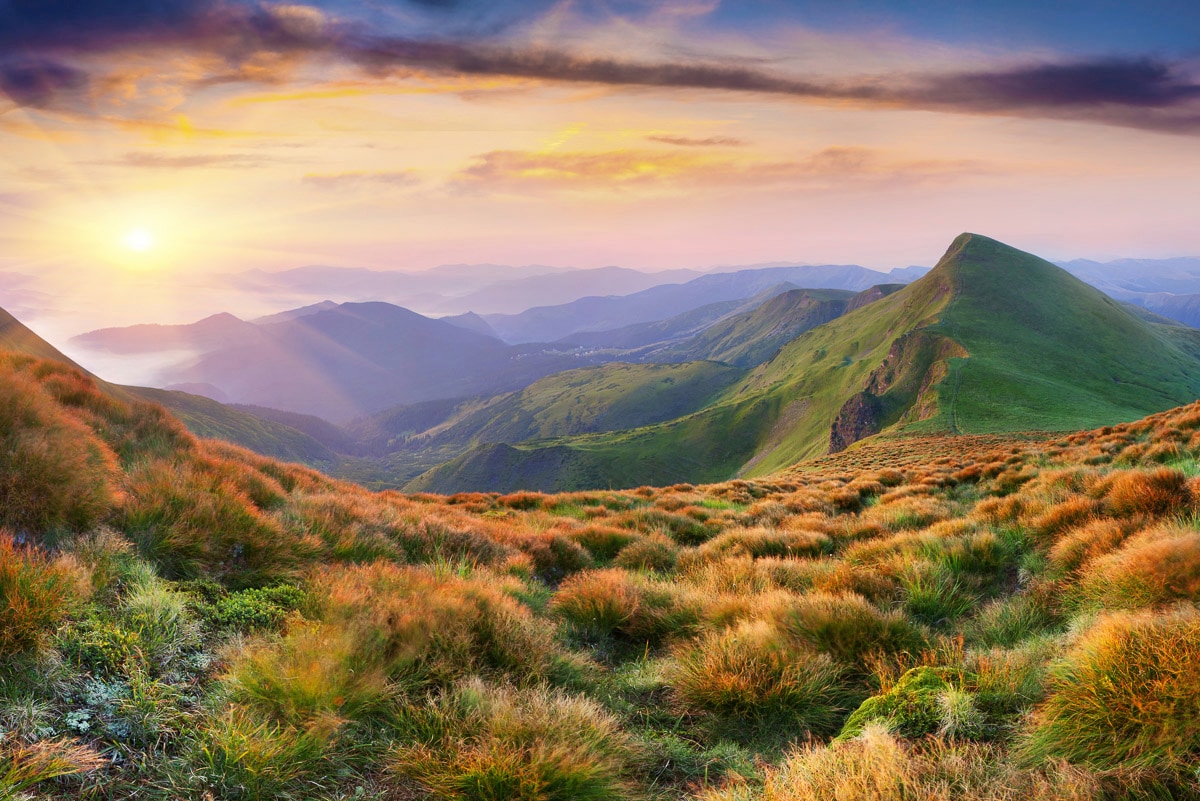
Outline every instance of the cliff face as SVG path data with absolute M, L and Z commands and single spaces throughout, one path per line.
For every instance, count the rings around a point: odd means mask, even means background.
M 851 397 L 841 408 L 831 426 L 829 452 L 837 453 L 859 440 L 878 433 L 888 426 L 900 421 L 910 422 L 930 418 L 937 412 L 936 392 L 931 391 L 948 375 L 947 359 L 968 356 L 968 352 L 957 342 L 927 329 L 921 329 L 901 336 L 892 345 L 884 362 L 869 375 L 862 391 Z

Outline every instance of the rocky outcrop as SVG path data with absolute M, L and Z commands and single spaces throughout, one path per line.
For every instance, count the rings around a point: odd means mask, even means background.
M 857 441 L 880 432 L 888 426 L 900 421 L 909 422 L 930 418 L 937 412 L 936 386 L 947 376 L 947 360 L 956 357 L 968 357 L 968 352 L 954 340 L 925 328 L 902 335 L 893 342 L 886 358 L 868 377 L 863 389 L 845 402 L 831 426 L 829 452 L 837 453 Z

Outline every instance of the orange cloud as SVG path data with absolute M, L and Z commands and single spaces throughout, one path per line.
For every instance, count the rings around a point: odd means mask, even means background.
M 793 161 L 751 161 L 690 151 L 620 150 L 597 152 L 557 152 L 493 151 L 476 156 L 476 162 L 460 172 L 455 179 L 456 185 L 482 190 L 520 193 L 550 191 L 615 191 L 638 186 L 674 190 L 721 186 L 831 185 L 854 181 L 902 181 L 906 183 L 995 171 L 994 167 L 975 160 L 898 159 L 873 149 L 852 147 L 830 147 Z

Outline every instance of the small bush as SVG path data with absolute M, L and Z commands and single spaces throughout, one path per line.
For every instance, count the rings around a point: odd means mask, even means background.
M 1116 473 L 1110 479 L 1105 498 L 1106 507 L 1110 513 L 1120 516 L 1130 516 L 1141 514 L 1159 516 L 1168 514 L 1185 506 L 1190 502 L 1190 495 L 1187 489 L 1187 478 L 1181 471 L 1165 467 L 1152 470 L 1133 470 Z
M 329 766 L 324 759 L 330 740 L 330 734 L 319 726 L 304 729 L 257 718 L 246 709 L 232 706 L 203 729 L 189 756 L 189 761 L 200 769 L 202 780 L 212 794 L 225 799 L 294 799 L 311 798 L 314 791 L 320 788 L 319 776 L 328 772 Z
M 0 365 L 0 525 L 19 533 L 37 536 L 48 530 L 62 528 L 80 531 L 93 527 L 108 513 L 115 501 L 114 485 L 116 461 L 111 451 L 89 428 L 67 413 L 34 380 L 12 373 Z
M 667 572 L 675 568 L 681 550 L 667 537 L 659 535 L 652 535 L 638 538 L 620 550 L 614 561 L 614 565 L 631 570 L 645 570 Z
M 551 610 L 585 636 L 617 636 L 633 642 L 657 643 L 666 638 L 690 634 L 699 622 L 700 605 L 696 599 L 680 588 L 619 569 L 585 572 L 564 582 L 552 600 Z
M 899 738 L 877 723 L 870 726 L 857 738 L 830 746 L 810 745 L 792 754 L 780 768 L 768 772 L 761 796 L 752 795 L 739 786 L 706 797 L 707 801 L 749 801 L 752 797 L 767 801 L 986 801 L 1092 801 L 1101 797 L 1101 782 L 1090 774 L 1067 767 L 1052 766 L 1046 771 L 1021 771 L 1005 761 L 1003 751 L 993 746 L 931 739 L 914 743 Z
M 901 574 L 900 581 L 904 591 L 903 608 L 915 620 L 931 626 L 944 626 L 958 619 L 974 606 L 975 600 L 949 569 L 937 563 L 923 561 L 909 564 Z
M 288 613 L 299 608 L 306 598 L 305 592 L 296 585 L 278 585 L 273 587 L 238 591 L 216 599 L 209 611 L 209 618 L 215 626 L 249 633 L 258 630 L 270 630 L 279 628 Z
M 1028 638 L 1041 634 L 1058 623 L 1057 617 L 1044 593 L 1027 592 L 1021 594 L 995 600 L 982 608 L 977 615 L 968 622 L 965 628 L 965 636 L 970 643 L 984 647 L 1003 646 L 1007 647 L 1015 645 Z

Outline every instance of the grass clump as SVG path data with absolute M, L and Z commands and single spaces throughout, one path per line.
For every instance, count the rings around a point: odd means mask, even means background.
M 388 769 L 398 784 L 411 781 L 435 798 L 469 801 L 612 801 L 631 797 L 630 775 L 633 761 L 630 741 L 617 720 L 591 701 L 542 687 L 524 694 L 471 681 L 434 705 L 416 710 L 405 724 L 409 733 L 388 759 Z
M 81 574 L 76 563 L 64 559 L 52 560 L 34 548 L 17 546 L 10 534 L 0 531 L 0 660 L 21 652 L 36 649 L 51 631 L 76 609 L 89 588 L 85 574 Z
M 586 638 L 615 637 L 631 643 L 656 644 L 671 636 L 685 636 L 699 624 L 701 606 L 693 594 L 669 583 L 616 568 L 582 573 L 565 581 L 551 601 L 551 610 Z
M 736 626 L 709 634 L 678 649 L 668 679 L 680 710 L 709 719 L 717 732 L 737 741 L 764 740 L 778 746 L 835 730 L 844 712 L 848 692 L 843 682 L 844 670 L 827 655 L 797 644 L 765 621 L 744 621 Z
M 1200 617 L 1197 609 L 1187 607 L 1164 613 L 1117 613 L 1100 618 L 1081 638 L 1058 665 L 1048 698 L 1037 710 L 1020 750 L 1031 761 L 1061 759 L 1098 769 L 1130 768 L 1172 772 L 1190 771 L 1200 753 Z
M 1145 531 L 1127 540 L 1122 548 L 1092 561 L 1083 572 L 1077 587 L 1077 596 L 1085 609 L 1132 609 L 1200 599 L 1200 531 L 1174 527 Z
M 777 627 L 795 641 L 804 644 L 861 674 L 868 673 L 873 656 L 884 655 L 891 656 L 905 654 L 916 656 L 928 643 L 923 632 L 898 611 L 883 612 L 862 597 L 854 594 L 832 595 L 818 592 L 804 595 L 778 609 L 772 617 Z

